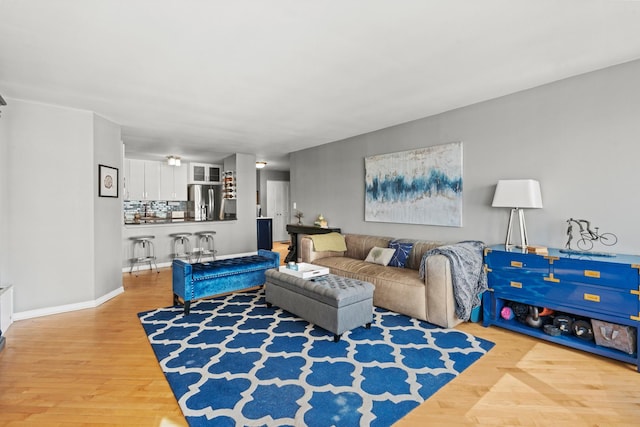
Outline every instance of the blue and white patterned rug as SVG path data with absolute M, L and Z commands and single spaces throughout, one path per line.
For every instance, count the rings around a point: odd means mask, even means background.
M 263 291 L 259 290 L 200 301 L 193 303 L 190 316 L 184 316 L 182 307 L 162 308 L 138 314 L 164 373 L 190 426 L 389 426 L 401 418 L 486 353 L 495 344 L 455 329 L 445 329 L 379 308 L 374 308 L 374 319 L 371 329 L 361 327 L 343 334 L 341 340 L 335 344 L 332 334 L 276 307 L 266 308 Z

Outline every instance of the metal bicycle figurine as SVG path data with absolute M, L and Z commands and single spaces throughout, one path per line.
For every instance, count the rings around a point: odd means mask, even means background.
M 606 246 L 612 246 L 616 244 L 618 240 L 617 236 L 612 233 L 605 233 L 599 234 L 599 227 L 594 227 L 594 230 L 591 229 L 591 225 L 589 221 L 582 219 L 575 219 L 571 218 L 567 220 L 568 227 L 567 230 L 568 240 L 565 246 L 566 248 L 570 248 L 571 241 L 573 240 L 573 222 L 579 226 L 580 238 L 576 242 L 578 249 L 583 251 L 587 251 L 592 249 L 594 245 L 593 241 L 597 241 Z

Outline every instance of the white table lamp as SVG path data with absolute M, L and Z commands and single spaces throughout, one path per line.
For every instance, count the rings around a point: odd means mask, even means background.
M 517 213 L 519 221 L 521 246 L 525 248 L 528 244 L 528 239 L 523 208 L 543 208 L 542 202 L 540 186 L 538 181 L 530 179 L 524 179 L 520 180 L 499 180 L 497 184 L 492 204 L 492 207 L 507 207 L 511 209 L 508 227 L 505 244 L 506 248 L 514 246 L 511 242 L 512 230 L 514 217 Z

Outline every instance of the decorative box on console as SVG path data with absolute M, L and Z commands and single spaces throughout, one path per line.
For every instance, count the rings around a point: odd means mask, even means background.
M 323 276 L 329 274 L 329 268 L 324 267 L 311 264 L 307 263 L 297 263 L 295 265 L 296 269 L 290 268 L 287 266 L 279 266 L 279 272 L 288 274 L 304 279 L 308 279 L 314 277 Z

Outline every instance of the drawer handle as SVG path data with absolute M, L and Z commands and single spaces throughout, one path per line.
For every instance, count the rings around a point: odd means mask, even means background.
M 510 286 L 512 287 L 521 289 L 522 287 L 522 283 L 518 282 L 512 282 L 514 281 L 510 282 Z
M 600 278 L 600 273 L 599 271 L 585 270 L 584 271 L 584 276 L 587 277 L 596 278 Z
M 543 280 L 546 281 L 557 283 L 559 283 L 561 279 L 555 278 L 553 273 L 550 273 L 548 277 L 544 277 Z
M 510 265 L 512 266 L 510 267 L 522 268 L 523 265 L 522 262 L 516 261 L 511 261 Z
M 584 300 L 595 302 L 600 302 L 600 295 L 590 294 L 585 293 L 584 296 Z

